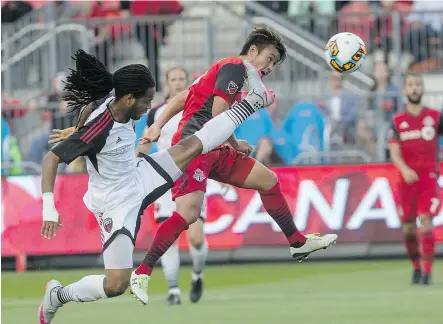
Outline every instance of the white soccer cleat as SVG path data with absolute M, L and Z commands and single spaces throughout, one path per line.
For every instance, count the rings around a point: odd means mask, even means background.
M 246 60 L 243 61 L 245 67 L 247 71 L 247 79 L 249 91 L 245 99 L 255 110 L 268 106 L 274 103 L 275 99 L 275 96 L 273 92 L 269 90 L 263 82 L 261 72 L 251 63 Z
M 39 307 L 38 313 L 39 319 L 39 324 L 50 324 L 54 317 L 56 312 L 63 304 L 58 300 L 57 293 L 58 289 L 62 287 L 61 283 L 56 280 L 50 280 L 46 285 L 46 289 L 44 297 L 42 302 Z
M 133 271 L 131 275 L 130 285 L 130 289 L 132 294 L 134 298 L 141 302 L 143 305 L 147 305 L 148 301 L 148 286 L 150 278 L 150 276 L 142 274 L 138 275 Z
M 327 234 L 323 236 L 316 234 L 310 234 L 306 235 L 306 239 L 307 237 L 306 243 L 299 247 L 290 247 L 290 252 L 292 257 L 300 262 L 307 258 L 311 253 L 321 249 L 325 249 L 329 247 L 333 244 L 335 244 L 338 237 L 336 234 Z

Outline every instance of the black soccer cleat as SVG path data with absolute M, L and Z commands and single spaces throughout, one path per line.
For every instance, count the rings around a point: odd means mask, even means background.
M 414 270 L 413 272 L 411 284 L 415 285 L 416 284 L 420 284 L 422 278 L 421 271 L 422 270 Z
M 165 302 L 165 304 L 171 306 L 176 305 L 180 305 L 181 303 L 181 299 L 180 295 L 176 294 L 169 294 Z
M 190 299 L 192 303 L 196 303 L 201 299 L 203 292 L 203 282 L 201 278 L 200 278 L 195 281 L 192 281 L 191 284 Z
M 425 285 L 431 285 L 431 274 L 423 274 L 422 279 L 421 277 L 422 281 L 422 284 Z

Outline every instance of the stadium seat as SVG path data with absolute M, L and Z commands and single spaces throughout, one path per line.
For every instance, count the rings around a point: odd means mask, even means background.
M 6 120 L 1 116 L 1 156 L 2 162 L 10 162 L 19 164 L 22 160 L 20 151 L 18 147 L 17 140 L 15 137 L 11 136 L 10 129 L 8 124 Z M 6 168 L 1 168 L 1 174 L 4 175 L 7 173 L 12 175 L 16 175 L 21 173 L 21 169 L 18 165 L 10 168 L 8 173 L 5 169 Z
M 261 138 L 266 137 L 271 137 L 271 134 L 274 130 L 274 126 L 269 112 L 265 109 L 261 109 L 254 114 L 250 117 L 242 124 L 236 130 L 234 134 L 239 139 L 247 140 L 249 144 L 255 147 L 257 146 Z
M 325 122 L 323 114 L 317 106 L 312 103 L 299 102 L 289 112 L 280 130 L 272 133 L 272 139 L 276 152 L 286 164 L 292 164 L 293 160 L 301 153 L 306 152 L 314 152 L 323 151 L 324 147 L 323 134 L 325 126 Z

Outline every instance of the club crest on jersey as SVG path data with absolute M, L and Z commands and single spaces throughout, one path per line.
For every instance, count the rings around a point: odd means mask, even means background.
M 229 94 L 233 95 L 234 94 L 238 91 L 238 86 L 235 82 L 231 81 L 230 81 L 228 85 L 228 86 L 227 90 Z
M 428 116 L 424 118 L 423 121 L 423 125 L 428 126 L 434 126 L 435 122 L 433 118 L 430 116 Z
M 206 179 L 206 177 L 203 172 L 202 170 L 198 169 L 196 169 L 194 173 L 193 178 L 199 182 L 201 182 Z
M 112 219 L 111 218 L 107 218 L 103 220 L 103 227 L 107 233 L 110 233 L 112 229 L 113 223 Z
M 421 132 L 422 134 L 422 138 L 427 141 L 430 141 L 434 139 L 436 134 L 434 133 L 436 133 L 434 128 L 430 126 L 426 126 L 424 127 L 423 127 Z

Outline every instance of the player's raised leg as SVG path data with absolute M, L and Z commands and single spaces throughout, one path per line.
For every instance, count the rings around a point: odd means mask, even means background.
M 50 324 L 57 310 L 65 304 L 71 302 L 91 302 L 118 296 L 123 294 L 128 287 L 133 264 L 132 262 L 133 244 L 131 240 L 127 235 L 119 234 L 107 248 L 104 252 L 103 256 L 105 267 L 105 275 L 91 275 L 84 277 L 78 281 L 64 286 L 56 280 L 52 280 L 47 283 L 45 295 L 39 309 L 39 316 L 40 324 Z
M 189 247 L 192 263 L 191 286 L 190 294 L 190 298 L 191 302 L 195 303 L 199 301 L 202 296 L 203 292 L 203 273 L 204 267 L 206 263 L 208 252 L 208 246 L 207 241 L 205 237 L 203 228 L 204 224 L 201 216 L 197 221 L 190 226 L 187 232 L 189 243 Z M 202 206 L 202 213 L 205 213 L 205 206 Z
M 304 235 L 299 232 L 293 220 L 293 215 L 285 198 L 282 192 L 278 178 L 275 173 L 251 157 L 245 158 L 240 157 L 235 159 L 229 177 L 225 179 L 220 178 L 220 180 L 238 187 L 248 189 L 254 189 L 259 192 L 263 205 L 268 214 L 274 219 L 286 237 L 290 246 L 290 254 L 297 260 L 301 261 L 311 253 L 321 249 L 325 249 L 337 241 L 337 234 L 328 234 L 323 236 L 315 235 Z
M 244 61 L 247 72 L 247 78 L 250 89 L 247 96 L 239 103 L 227 111 L 223 112 L 207 122 L 202 128 L 194 134 L 182 140 L 167 150 L 175 164 L 180 170 L 184 171 L 193 159 L 197 156 L 201 154 L 207 153 L 223 143 L 229 138 L 237 127 L 256 111 L 262 107 L 268 106 L 274 102 L 274 97 L 265 86 L 261 79 L 261 74 L 251 63 Z M 175 211 L 172 216 L 160 226 L 158 230 L 143 262 L 132 274 L 131 279 L 131 289 L 135 297 L 143 304 L 147 304 L 148 300 L 148 296 L 147 292 L 148 288 L 147 284 L 155 264 L 158 260 L 174 242 L 184 230 L 188 229 L 190 223 L 183 216 Z

